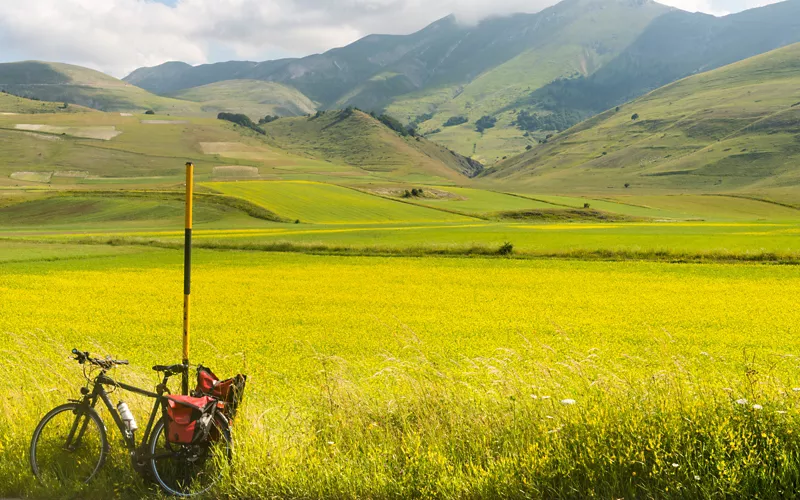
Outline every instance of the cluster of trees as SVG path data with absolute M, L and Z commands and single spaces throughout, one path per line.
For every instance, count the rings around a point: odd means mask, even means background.
M 218 119 L 228 121 L 236 124 L 250 129 L 262 135 L 266 135 L 266 132 L 251 120 L 247 115 L 236 113 L 232 113 L 220 112 L 217 117 Z
M 519 129 L 523 131 L 529 131 L 554 130 L 560 132 L 570 127 L 581 120 L 581 114 L 575 111 L 562 109 L 546 115 L 533 113 L 523 110 L 518 113 L 514 124 Z
M 468 122 L 468 118 L 464 116 L 453 116 L 448 119 L 443 125 L 445 127 L 450 127 L 459 125 Z
M 433 113 L 427 113 L 425 114 L 417 115 L 412 121 L 410 125 L 411 126 L 415 127 L 420 124 L 433 118 Z
M 410 190 L 405 190 L 402 196 L 404 198 L 420 197 L 424 195 L 424 192 L 422 188 L 414 188 Z
M 276 115 L 266 115 L 266 116 L 258 120 L 258 125 L 262 125 L 270 123 L 279 119 L 280 117 Z
M 495 127 L 497 120 L 496 118 L 488 115 L 485 115 L 479 119 L 476 123 L 476 131 L 481 133 L 488 129 Z

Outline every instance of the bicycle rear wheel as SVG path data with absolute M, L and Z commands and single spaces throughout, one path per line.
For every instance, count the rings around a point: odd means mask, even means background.
M 168 494 L 183 497 L 205 494 L 222 477 L 223 467 L 232 459 L 232 444 L 230 430 L 225 422 L 215 419 L 213 424 L 215 427 L 210 434 L 213 438 L 203 443 L 192 445 L 184 445 L 174 444 L 167 441 L 165 421 L 161 419 L 155 426 L 152 432 L 149 445 L 151 468 L 154 478 L 161 488 Z
M 30 465 L 35 476 L 45 484 L 61 485 L 87 483 L 96 475 L 105 461 L 109 448 L 104 425 L 94 410 L 78 403 L 68 403 L 55 408 L 45 415 L 34 431 L 30 448 Z

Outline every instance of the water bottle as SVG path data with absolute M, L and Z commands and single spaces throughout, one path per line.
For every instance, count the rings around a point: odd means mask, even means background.
M 128 431 L 133 432 L 138 429 L 136 421 L 127 404 L 121 401 L 118 404 L 117 409 L 123 422 L 128 430 Z

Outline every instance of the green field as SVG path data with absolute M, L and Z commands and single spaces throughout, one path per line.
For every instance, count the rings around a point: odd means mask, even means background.
M 285 217 L 311 223 L 368 223 L 405 222 L 409 223 L 459 221 L 466 219 L 457 215 L 387 200 L 351 189 L 334 185 L 311 182 L 292 181 L 294 182 L 251 182 L 229 183 L 208 183 L 203 185 L 224 194 L 240 197 L 263 206 L 268 209 Z
M 792 388 L 800 385 L 793 354 L 799 347 L 792 332 L 800 318 L 793 303 L 800 286 L 794 266 L 533 261 L 498 259 L 411 259 L 199 251 L 196 256 L 193 361 L 211 365 L 221 375 L 243 370 L 251 376 L 245 406 L 236 428 L 236 473 L 219 486 L 218 494 L 247 497 L 522 496 L 540 498 L 571 495 L 575 490 L 603 496 L 669 495 L 702 496 L 716 491 L 732 496 L 774 496 L 798 480 L 797 398 Z M 40 494 L 24 464 L 30 431 L 45 409 L 75 395 L 82 382 L 78 365 L 66 357 L 72 346 L 131 359 L 131 366 L 115 370 L 119 379 L 144 385 L 155 384 L 149 365 L 178 359 L 180 332 L 180 252 L 164 250 L 75 260 L 5 263 L 0 277 L 0 327 L 7 347 L 0 364 L 16 381 L 2 388 L 0 495 Z M 116 450 L 94 487 L 83 490 L 82 497 L 100 497 L 108 486 L 121 496 L 140 497 L 147 487 L 131 473 L 125 455 Z M 147 402 L 129 397 L 137 416 L 145 414 Z

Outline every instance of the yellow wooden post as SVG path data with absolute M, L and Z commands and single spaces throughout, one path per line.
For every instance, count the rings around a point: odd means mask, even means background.
M 192 239 L 192 217 L 193 195 L 193 173 L 194 167 L 192 162 L 186 162 L 186 180 L 185 235 L 184 260 L 184 296 L 183 319 L 183 341 L 182 360 L 184 365 L 188 365 L 184 372 L 182 382 L 182 392 L 184 395 L 188 394 L 188 375 L 189 353 L 190 327 L 190 304 L 191 282 L 191 261 Z

